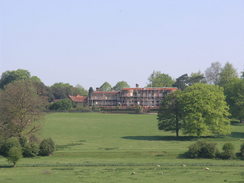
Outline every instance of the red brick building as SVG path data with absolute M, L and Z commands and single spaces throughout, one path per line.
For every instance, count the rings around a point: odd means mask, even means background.
M 167 87 L 161 88 L 157 87 L 159 88 L 125 88 L 119 91 L 112 91 L 108 92 L 100 91 L 95 91 L 91 93 L 88 97 L 80 96 L 70 96 L 70 99 L 74 102 L 78 103 L 82 103 L 89 106 L 105 107 L 120 106 L 128 107 L 135 106 L 150 107 L 155 108 L 159 107 L 161 101 L 164 95 L 177 90 L 177 88 L 169 88 Z

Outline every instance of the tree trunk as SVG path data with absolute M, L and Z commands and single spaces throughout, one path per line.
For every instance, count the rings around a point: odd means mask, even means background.
M 179 120 L 177 114 L 176 117 L 176 137 L 179 137 Z

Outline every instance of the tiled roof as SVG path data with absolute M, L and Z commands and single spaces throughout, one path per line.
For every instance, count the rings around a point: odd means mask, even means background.
M 82 96 L 78 95 L 76 96 L 69 96 L 72 101 L 75 102 L 85 102 L 85 101 L 87 98 L 87 96 Z
M 162 88 L 157 87 L 153 88 L 125 88 L 121 90 L 144 90 L 148 91 L 163 90 L 168 90 L 173 91 L 177 90 L 177 88 L 169 87 L 164 87 Z
M 120 92 L 117 91 L 111 91 L 107 92 L 105 91 L 94 91 L 93 94 L 116 94 Z

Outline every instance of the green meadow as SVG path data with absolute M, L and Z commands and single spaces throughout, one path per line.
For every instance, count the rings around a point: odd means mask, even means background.
M 191 137 L 181 137 L 177 139 L 174 133 L 159 131 L 157 128 L 156 114 L 135 115 L 137 114 L 114 114 L 92 113 L 48 113 L 43 121 L 43 126 L 39 136 L 43 138 L 51 137 L 55 141 L 57 149 L 53 155 L 48 157 L 22 158 L 17 164 L 17 168 L 10 168 L 6 159 L 0 156 L 0 183 L 61 183 L 105 183 L 126 182 L 124 183 L 173 182 L 188 183 L 191 182 L 217 182 L 244 183 L 244 160 L 220 160 L 198 159 L 186 159 L 182 157 L 182 154 L 187 151 L 189 145 L 200 139 Z M 210 138 L 204 138 L 204 140 L 218 143 L 219 149 L 221 150 L 222 145 L 227 142 L 233 143 L 237 153 L 239 151 L 241 143 L 244 143 L 244 125 L 232 125 L 232 134 L 226 137 Z M 209 170 L 204 169 L 208 166 Z

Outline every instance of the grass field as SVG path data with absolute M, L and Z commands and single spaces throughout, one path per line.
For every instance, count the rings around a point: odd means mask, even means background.
M 180 155 L 187 151 L 187 147 L 199 139 L 195 138 L 183 138 L 175 139 L 174 133 L 158 131 L 157 126 L 156 115 L 152 114 L 143 115 L 121 114 L 81 113 L 54 113 L 48 114 L 43 122 L 43 127 L 40 136 L 45 137 L 52 137 L 57 145 L 57 151 L 51 157 L 24 158 L 19 161 L 16 168 L 9 168 L 6 159 L 0 157 L 0 183 L 43 183 L 69 182 L 76 183 L 93 183 L 138 182 L 142 183 L 153 182 L 178 182 L 182 183 L 197 182 L 221 182 L 244 183 L 244 160 L 218 160 L 196 159 L 183 159 Z M 206 138 L 206 140 L 218 143 L 220 149 L 224 142 L 232 142 L 238 152 L 241 143 L 244 143 L 244 126 L 232 126 L 233 132 L 231 136 L 220 138 Z M 206 166 L 211 170 L 204 170 Z

